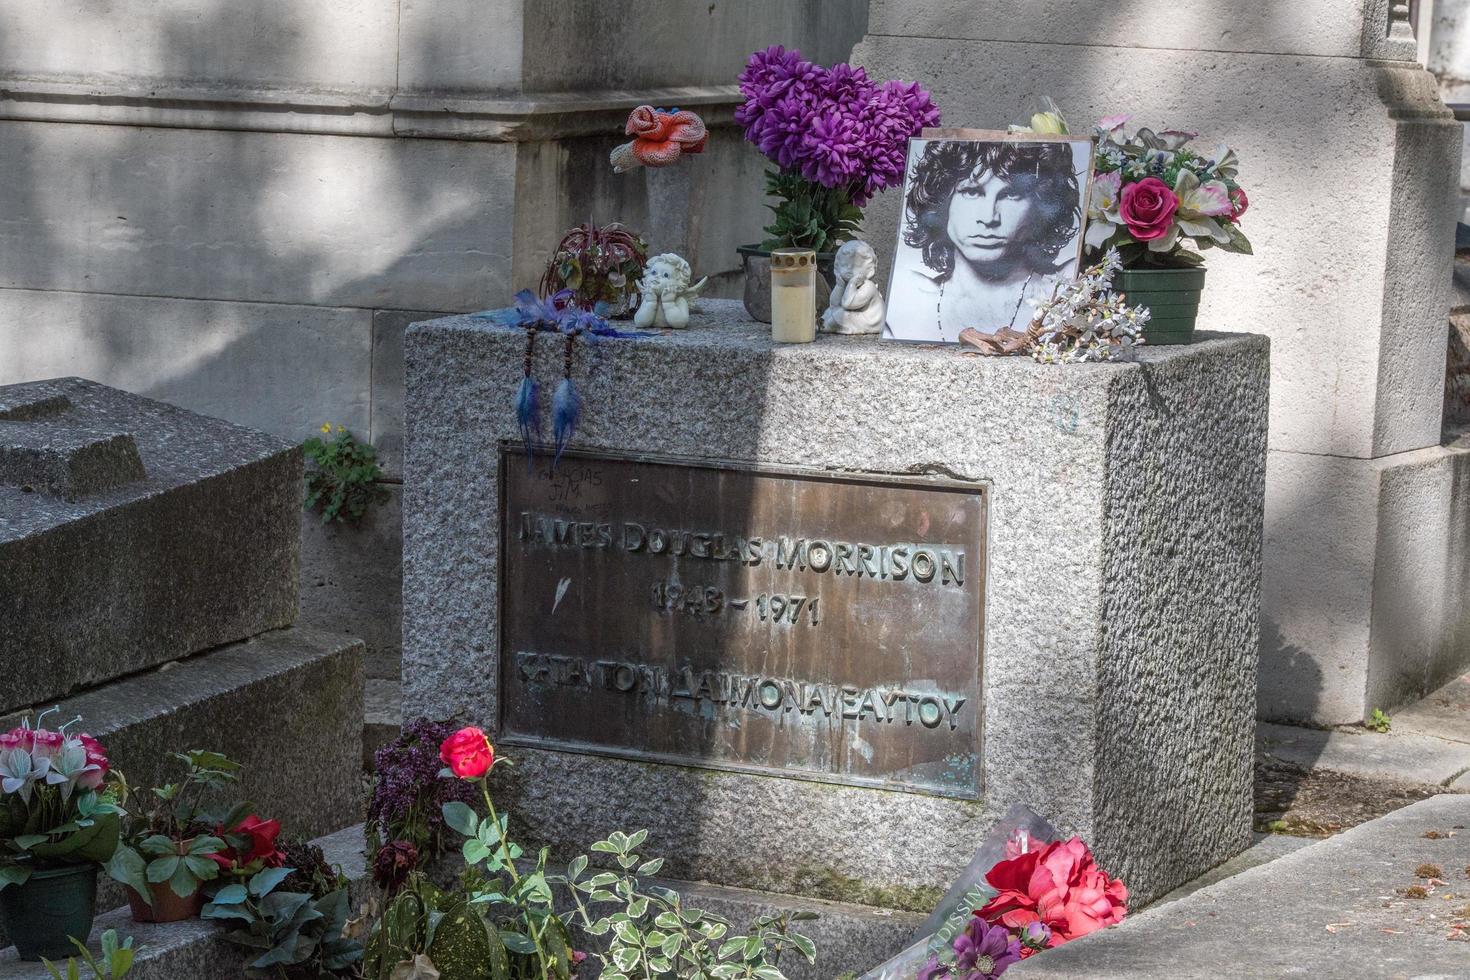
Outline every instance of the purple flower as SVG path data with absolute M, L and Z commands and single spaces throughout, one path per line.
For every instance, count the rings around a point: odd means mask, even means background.
M 990 925 L 978 916 L 974 916 L 965 931 L 953 941 L 953 948 L 956 958 L 956 977 L 965 980 L 993 980 L 1021 958 L 1021 945 L 1002 924 Z
M 403 838 L 413 843 L 421 853 L 439 854 L 443 827 L 442 804 L 454 800 L 472 804 L 476 798 L 473 784 L 467 781 L 439 777 L 443 764 L 439 756 L 439 744 L 456 730 L 456 726 L 447 722 L 436 722 L 421 718 L 406 727 L 394 742 L 377 750 L 374 758 L 375 782 L 368 810 L 368 820 L 380 834 L 379 844 Z
M 798 52 L 775 46 L 752 54 L 739 80 L 744 103 L 735 111 L 736 122 L 743 127 L 745 138 L 783 170 L 825 187 L 848 189 L 853 202 L 862 207 L 877 193 L 902 181 L 907 140 L 925 127 L 939 124 L 940 115 L 929 93 L 918 84 L 895 81 L 874 84 L 863 69 L 843 62 L 826 69 L 803 59 Z

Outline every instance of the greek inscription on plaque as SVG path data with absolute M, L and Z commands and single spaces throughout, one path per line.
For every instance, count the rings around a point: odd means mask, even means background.
M 501 455 L 501 740 L 509 743 L 967 798 L 980 795 L 981 682 L 987 496 L 982 485 L 760 469 L 692 461 L 567 453 L 553 472 L 543 457 L 529 469 L 518 447 L 504 446 Z

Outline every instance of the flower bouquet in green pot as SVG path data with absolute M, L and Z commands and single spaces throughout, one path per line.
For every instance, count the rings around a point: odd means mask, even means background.
M 834 281 L 832 265 L 838 246 L 859 234 L 864 208 L 877 193 L 903 181 L 908 139 L 941 120 L 929 92 L 916 83 L 870 81 L 863 68 L 841 62 L 827 69 L 802 58 L 800 52 L 773 46 L 751 55 L 739 79 L 743 101 L 734 115 L 745 136 L 775 167 L 766 173 L 766 193 L 775 198 L 773 223 L 764 229 L 768 237 L 758 245 L 740 246 L 745 275 L 744 303 L 750 316 L 770 323 L 770 252 L 779 248 L 810 249 L 817 253 L 818 268 L 826 282 L 816 288 L 817 306 L 824 309 Z
M 1094 259 L 1115 247 L 1124 265 L 1112 284 L 1132 305 L 1148 309 L 1151 315 L 1142 337 L 1150 345 L 1185 344 L 1191 342 L 1205 278 L 1204 258 L 1211 249 L 1251 255 L 1252 247 L 1238 225 L 1249 204 L 1245 189 L 1237 182 L 1238 160 L 1235 151 L 1222 143 L 1207 153 L 1197 152 L 1188 145 L 1198 134 L 1171 130 L 1156 133 L 1144 127 L 1131 136 L 1123 131 L 1128 115 L 1105 117 L 1096 127 L 1097 153 L 1087 212 L 1086 245 Z
M 236 814 L 217 815 L 204 809 L 205 797 L 235 782 L 240 765 L 215 752 L 194 750 L 173 755 L 186 766 L 183 780 L 154 788 L 141 798 L 149 802 L 147 809 L 130 803 L 122 839 L 106 868 L 113 878 L 127 886 L 129 902 L 135 922 L 171 922 L 196 917 L 204 902 L 203 886 L 220 875 L 220 854 L 229 847 L 227 841 L 212 831 L 217 825 L 233 826 L 249 808 L 241 803 Z
M 89 735 L 67 732 L 71 722 L 53 730 L 25 725 L 0 735 L 0 922 L 23 960 L 58 959 L 72 952 L 71 936 L 85 942 L 94 920 L 97 872 L 117 848 L 123 811 L 119 803 L 119 782 L 100 743 Z

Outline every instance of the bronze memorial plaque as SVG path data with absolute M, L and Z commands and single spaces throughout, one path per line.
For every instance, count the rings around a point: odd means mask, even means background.
M 501 739 L 507 743 L 968 798 L 980 796 L 981 682 L 987 500 L 984 487 L 916 478 L 902 480 L 567 452 L 553 473 L 542 456 L 531 471 L 518 447 L 503 446 L 501 457 Z

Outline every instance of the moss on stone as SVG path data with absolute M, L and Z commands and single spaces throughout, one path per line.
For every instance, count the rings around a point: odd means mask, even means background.
M 832 867 L 804 865 L 796 870 L 791 879 L 791 891 L 804 897 L 817 898 L 854 904 L 927 913 L 937 905 L 945 892 L 937 886 L 913 886 L 898 884 L 886 886 L 876 885 L 844 875 Z

